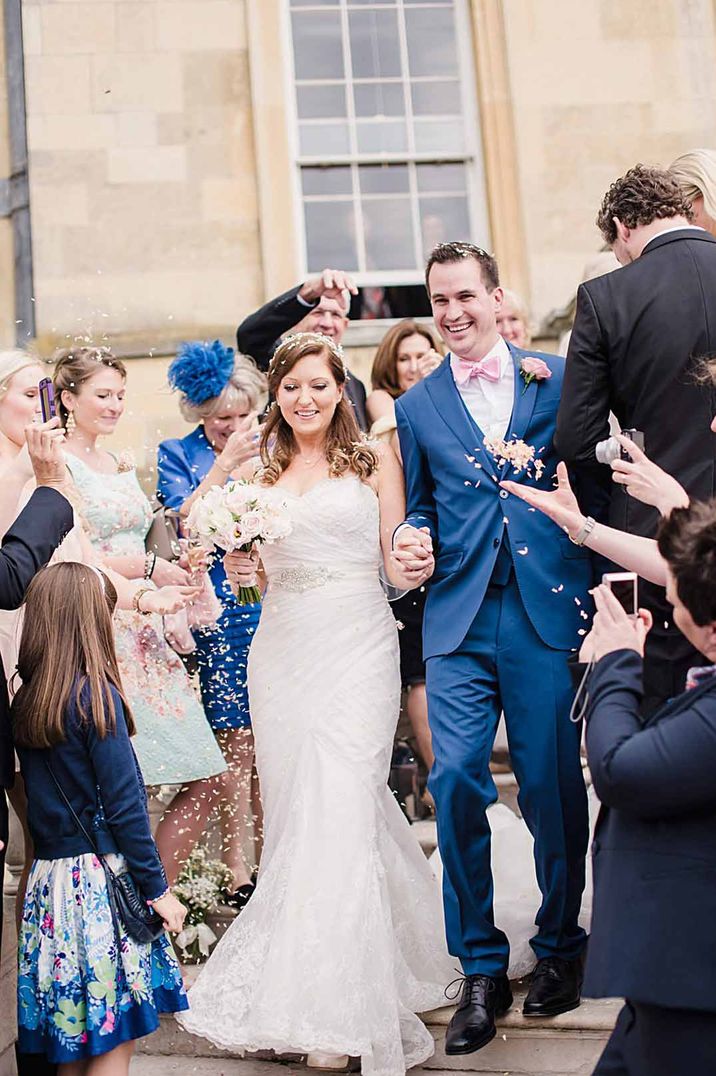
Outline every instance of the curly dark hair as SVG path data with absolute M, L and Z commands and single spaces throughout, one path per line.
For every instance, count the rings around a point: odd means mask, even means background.
M 499 275 L 497 263 L 494 257 L 483 249 L 469 242 L 445 242 L 435 246 L 429 256 L 426 267 L 425 276 L 426 287 L 429 294 L 429 275 L 432 268 L 435 264 L 443 264 L 456 263 L 468 258 L 474 259 L 480 266 L 483 282 L 488 291 L 493 292 L 499 285 Z
M 692 221 L 693 216 L 690 203 L 685 198 L 678 183 L 668 171 L 637 164 L 612 184 L 603 199 L 596 222 L 606 242 L 610 247 L 616 241 L 617 235 L 614 216 L 630 229 L 651 223 L 655 220 L 682 216 Z
M 716 621 L 716 499 L 705 502 L 696 502 L 684 508 L 674 509 L 661 525 L 657 537 L 659 552 L 666 561 L 673 576 L 679 598 L 690 614 L 695 624 L 701 627 Z

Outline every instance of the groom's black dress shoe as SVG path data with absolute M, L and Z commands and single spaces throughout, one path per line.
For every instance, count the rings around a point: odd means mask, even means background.
M 445 1053 L 449 1055 L 467 1054 L 478 1050 L 492 1040 L 496 1034 L 495 1017 L 503 1015 L 511 1006 L 513 999 L 508 979 L 505 975 L 497 978 L 481 974 L 477 974 L 464 977 L 456 1010 L 447 1029 L 445 1043 Z
M 530 986 L 523 1007 L 523 1015 L 529 1017 L 552 1017 L 579 1007 L 581 998 L 580 994 L 583 975 L 583 959 L 568 960 L 557 957 L 548 957 L 539 960 L 532 975 Z

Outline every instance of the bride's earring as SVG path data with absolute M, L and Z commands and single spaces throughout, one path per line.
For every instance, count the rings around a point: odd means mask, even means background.
M 68 412 L 65 424 L 65 432 L 69 435 L 73 433 L 76 428 L 76 421 L 72 410 L 68 411 Z

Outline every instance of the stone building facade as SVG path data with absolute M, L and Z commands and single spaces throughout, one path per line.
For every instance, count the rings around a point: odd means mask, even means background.
M 9 0 L 5 7 L 21 6 L 29 176 L 34 326 L 17 325 L 11 221 L 0 218 L 0 343 L 30 336 L 43 353 L 77 336 L 109 340 L 130 362 L 130 414 L 121 436 L 138 446 L 182 428 L 173 401 L 162 391 L 167 358 L 180 338 L 220 336 L 231 341 L 238 320 L 265 298 L 291 285 L 307 272 L 298 187 L 294 77 L 302 73 L 290 39 L 301 19 L 356 19 L 349 0 L 25 0 Z M 704 0 L 433 0 L 427 18 L 437 27 L 454 18 L 471 181 L 472 238 L 496 251 L 506 282 L 527 296 L 536 322 L 571 298 L 586 262 L 600 246 L 593 216 L 608 183 L 637 160 L 665 164 L 688 147 L 716 145 L 716 6 Z M 352 361 L 365 375 L 382 325 L 361 323 L 351 327 Z M 432 51 L 439 69 L 441 40 L 416 36 L 410 63 L 429 71 Z M 8 104 L 0 77 L 0 179 L 8 174 Z M 403 11 L 409 31 L 416 0 L 384 0 L 352 7 Z M 370 283 L 382 282 L 377 272 L 363 276 Z
M 716 5 L 713 0 L 386 0 L 351 5 L 351 0 L 4 0 L 0 39 L 0 347 L 29 342 L 43 355 L 75 338 L 109 342 L 129 362 L 128 409 L 119 437 L 135 451 L 149 487 L 156 441 L 186 429 L 164 384 L 167 362 L 180 339 L 219 336 L 231 342 L 238 321 L 266 298 L 302 279 L 307 267 L 307 222 L 300 205 L 301 106 L 307 139 L 323 121 L 309 67 L 300 90 L 301 60 L 296 51 L 302 24 L 360 37 L 362 17 L 387 27 L 400 25 L 401 62 L 436 78 L 449 98 L 450 82 L 458 81 L 462 147 L 443 139 L 449 123 L 430 126 L 432 103 L 420 105 L 412 82 L 413 139 L 434 137 L 436 160 L 466 168 L 471 238 L 496 252 L 505 282 L 526 295 L 536 323 L 570 300 L 586 263 L 600 247 L 594 216 L 607 184 L 637 161 L 664 165 L 689 147 L 716 147 Z M 372 120 L 387 141 L 362 160 L 367 170 L 401 160 L 390 133 L 402 129 L 390 116 L 392 72 Z M 352 366 L 365 375 L 385 322 L 363 321 L 348 330 Z M 416 263 L 411 272 L 363 270 L 360 282 L 414 284 L 420 279 Z M 28 202 L 32 249 L 18 250 L 17 206 Z M 363 130 L 357 91 L 349 118 L 354 138 L 370 133 L 370 108 Z M 361 57 L 361 64 L 390 65 L 388 34 L 375 36 L 378 59 Z M 329 51 L 309 43 L 309 57 L 321 74 Z M 19 134 L 26 138 L 30 193 L 24 190 Z M 0 1071 L 10 1071 L 7 1022 L 0 1043 Z M 410 158 L 411 175 L 433 159 L 424 147 Z M 0 990 L 8 992 L 11 956 L 6 947 Z M 315 160 L 316 165 L 347 164 L 340 152 Z M 325 121 L 326 145 L 345 132 Z M 24 69 L 24 116 L 17 96 Z M 412 212 L 421 215 L 420 198 L 413 193 Z

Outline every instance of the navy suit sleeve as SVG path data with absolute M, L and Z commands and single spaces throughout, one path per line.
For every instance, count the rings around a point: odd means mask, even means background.
M 73 515 L 71 506 L 64 496 L 54 489 L 42 486 L 35 490 L 27 504 L 5 534 L 0 552 L 0 609 L 16 609 L 22 604 L 27 587 L 38 570 L 48 562 L 57 547 L 73 526 Z
M 596 793 L 603 804 L 649 819 L 671 819 L 679 815 L 716 808 L 716 699 L 712 693 L 699 695 L 692 706 L 680 709 L 673 717 L 666 716 L 644 727 L 639 716 L 643 659 L 634 651 L 622 650 L 606 656 L 598 663 L 588 682 L 589 702 L 586 738 L 589 765 Z
M 252 357 L 261 370 L 267 371 L 277 340 L 297 324 L 308 312 L 309 308 L 297 299 L 300 285 L 271 300 L 258 310 L 246 317 L 237 329 L 237 345 L 239 351 Z
M 417 528 L 428 527 L 433 541 L 437 542 L 437 514 L 434 497 L 434 486 L 427 462 L 403 407 L 398 399 L 395 406 L 397 426 L 406 485 L 406 502 L 407 508 L 406 521 Z
M 88 748 L 107 822 L 120 852 L 125 856 L 130 872 L 147 899 L 153 899 L 161 895 L 167 888 L 166 876 L 151 833 L 146 803 L 146 794 L 140 779 L 136 761 L 129 737 L 123 706 L 119 695 L 112 690 L 116 713 L 116 727 L 114 733 L 109 733 L 103 738 L 99 737 L 91 720 L 86 727 Z
M 178 441 L 167 441 L 159 444 L 157 463 L 157 496 L 160 502 L 170 509 L 178 511 L 184 502 L 191 494 L 198 484 Z

